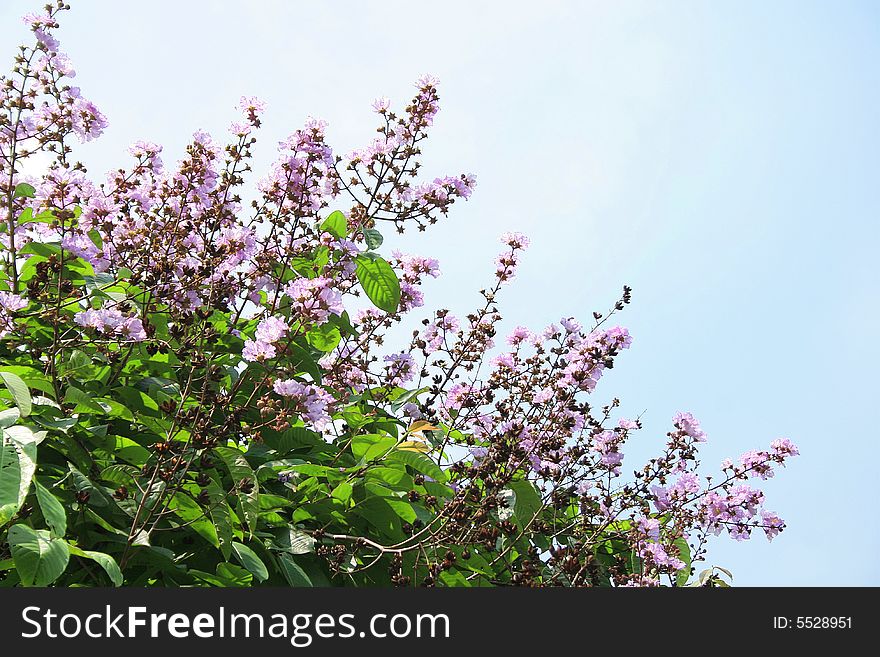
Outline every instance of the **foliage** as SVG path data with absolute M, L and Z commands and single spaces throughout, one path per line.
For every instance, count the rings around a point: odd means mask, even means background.
M 437 81 L 424 76 L 413 101 L 398 115 L 386 99 L 377 99 L 378 135 L 370 144 L 341 158 L 325 142 L 323 122 L 312 120 L 281 144 L 275 167 L 259 182 L 249 210 L 241 198 L 263 103 L 245 97 L 225 148 L 197 131 L 178 167 L 166 172 L 157 145 L 139 141 L 130 150 L 134 162 L 95 184 L 72 158 L 72 141 L 98 138 L 107 120 L 68 80 L 74 72 L 54 38 L 60 4 L 26 18 L 36 42 L 21 51 L 0 98 L 3 215 L 0 284 L 0 427 L 0 584 L 29 586 L 486 585 L 685 585 L 709 535 L 724 531 L 743 539 L 758 527 L 772 538 L 784 526 L 746 479 L 767 476 L 797 449 L 785 439 L 724 466 L 722 478 L 711 481 L 696 475 L 697 449 L 706 436 L 692 415 L 676 414 L 665 450 L 625 482 L 621 474 L 624 441 L 641 426 L 637 420 L 613 417 L 620 402 L 595 409 L 588 400 L 602 374 L 632 341 L 626 330 L 606 323 L 630 301 L 630 290 L 587 330 L 570 317 L 538 334 L 519 326 L 499 351 L 494 341 L 500 289 L 513 278 L 527 238 L 508 233 L 481 306 L 461 320 L 444 308 L 433 313 L 402 350 L 386 350 L 385 332 L 423 304 L 422 281 L 439 273 L 435 259 L 381 252 L 384 226 L 425 229 L 473 191 L 474 177 L 465 174 L 418 182 L 421 146 L 438 110 Z M 40 176 L 25 176 L 21 170 L 38 153 L 53 153 L 54 161 Z M 694 581 L 700 586 L 725 583 L 711 568 Z

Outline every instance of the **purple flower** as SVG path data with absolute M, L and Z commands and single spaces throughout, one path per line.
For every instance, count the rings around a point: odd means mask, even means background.
M 294 410 L 299 413 L 318 431 L 323 431 L 330 422 L 328 407 L 333 401 L 333 397 L 323 389 L 310 384 L 305 384 L 292 379 L 275 381 L 273 385 L 274 392 L 285 398 L 292 404 Z
M 680 430 L 692 438 L 697 442 L 706 442 L 706 434 L 701 430 L 700 423 L 692 414 L 685 412 L 678 412 L 673 418 L 673 424 Z
M 545 387 L 540 390 L 534 394 L 532 398 L 535 403 L 543 404 L 549 401 L 553 398 L 554 394 L 553 388 L 549 387 Z
M 77 95 L 70 111 L 72 116 L 72 129 L 82 143 L 88 142 L 100 136 L 109 123 L 104 114 L 90 101 L 80 97 Z
M 626 588 L 633 587 L 660 587 L 660 579 L 643 576 L 634 576 L 622 586 Z
M 664 547 L 660 543 L 652 542 L 643 544 L 640 550 L 640 556 L 644 559 L 660 568 L 668 568 L 674 571 L 682 570 L 686 565 L 679 559 L 668 554 Z
M 267 360 L 275 357 L 276 351 L 275 346 L 267 342 L 247 339 L 245 342 L 242 352 L 243 359 L 250 362 Z
M 765 480 L 774 476 L 774 472 L 771 463 L 771 457 L 768 452 L 755 450 L 749 450 L 740 457 L 740 461 L 743 471 L 753 474 Z
M 265 319 L 260 322 L 255 332 L 256 341 L 273 344 L 277 342 L 286 335 L 289 329 L 287 325 L 282 319 L 273 316 Z
M 284 289 L 284 294 L 291 300 L 293 308 L 299 315 L 301 319 L 319 324 L 325 322 L 330 314 L 341 315 L 344 309 L 340 292 L 333 288 L 333 281 L 325 276 L 312 279 L 298 278 L 289 283 Z
M 424 295 L 414 284 L 404 281 L 400 282 L 401 298 L 399 310 L 403 313 L 416 308 L 424 306 Z
M 607 430 L 594 435 L 592 439 L 592 446 L 600 455 L 600 462 L 611 469 L 615 473 L 619 473 L 619 468 L 622 463 L 623 458 L 623 454 L 617 451 L 622 438 L 615 431 Z
M 385 355 L 384 360 L 388 364 L 386 367 L 386 378 L 389 384 L 395 386 L 400 386 L 412 380 L 416 369 L 415 361 L 411 355 L 406 353 Z
M 49 53 L 57 51 L 59 44 L 58 40 L 53 37 L 49 31 L 58 27 L 57 21 L 50 14 L 39 14 L 31 13 L 24 16 L 22 20 L 25 24 L 29 25 L 39 43 L 43 45 Z
M 507 338 L 507 342 L 512 346 L 518 346 L 523 342 L 529 340 L 532 336 L 531 331 L 525 327 L 521 326 L 517 326 Z
M 161 175 L 163 168 L 163 163 L 159 154 L 163 151 L 163 146 L 147 141 L 140 140 L 136 142 L 130 147 L 128 152 L 140 161 L 144 163 L 147 168 L 157 175 Z
M 771 444 L 771 448 L 774 454 L 779 457 L 784 459 L 790 456 L 796 456 L 800 454 L 797 446 L 788 439 L 776 439 Z
M 14 327 L 12 314 L 26 307 L 29 302 L 24 297 L 5 291 L 0 291 L 0 338 L 5 337 Z
M 147 335 L 140 318 L 134 317 L 127 317 L 117 328 L 116 332 L 132 341 L 139 342 L 147 339 Z
M 242 96 L 239 101 L 238 108 L 241 112 L 259 114 L 266 110 L 266 103 L 257 97 L 249 96 Z
M 501 282 L 507 282 L 511 280 L 515 277 L 518 264 L 518 256 L 516 250 L 512 250 L 499 254 L 495 259 L 496 268 L 495 275 Z
M 658 519 L 652 518 L 641 517 L 636 520 L 636 526 L 640 533 L 646 538 L 656 542 L 660 542 L 660 523 Z
M 581 331 L 582 325 L 573 318 L 564 318 L 560 320 L 560 323 L 565 330 L 569 333 L 577 333 Z
M 147 339 L 147 335 L 140 319 L 135 316 L 126 316 L 118 309 L 106 306 L 99 309 L 87 309 L 74 315 L 74 322 L 85 328 L 90 328 L 102 334 L 119 336 L 133 342 L 139 342 Z
M 251 259 L 257 251 L 256 236 L 250 228 L 234 225 L 221 229 L 215 243 L 224 249 L 225 261 L 218 266 L 225 273 L 230 272 L 243 263 Z
M 18 295 L 5 291 L 0 291 L 0 308 L 8 312 L 14 312 L 25 308 L 29 303 L 27 299 L 20 295 Z
M 99 273 L 107 270 L 110 264 L 108 259 L 103 256 L 103 253 L 96 245 L 88 235 L 78 232 L 72 232 L 65 235 L 62 241 L 62 247 L 74 255 L 83 259 L 92 264 L 95 271 Z
M 459 320 L 449 312 L 435 319 L 436 321 L 428 324 L 422 332 L 422 339 L 426 342 L 425 351 L 430 354 L 443 347 L 447 340 L 447 336 L 456 334 L 460 328 Z
M 471 384 L 463 383 L 459 383 L 450 387 L 447 393 L 443 406 L 442 411 L 445 415 L 449 416 L 452 411 L 458 412 L 465 408 L 476 404 L 475 393 L 479 391 L 474 388 Z
M 515 250 L 520 249 L 526 249 L 530 245 L 530 241 L 528 237 L 521 233 L 515 232 L 507 232 L 501 235 L 500 241 Z
M 407 402 L 401 409 L 402 414 L 408 417 L 413 420 L 423 419 L 424 415 L 421 411 L 418 405 L 412 402 Z
M 403 279 L 415 284 L 420 283 L 423 276 L 428 275 L 436 279 L 440 275 L 439 264 L 436 259 L 404 254 L 396 250 L 391 253 L 403 271 Z
M 496 368 L 506 368 L 512 370 L 516 367 L 515 359 L 513 354 L 506 352 L 493 358 L 492 363 Z
M 686 472 L 681 474 L 676 482 L 673 486 L 673 490 L 682 497 L 695 494 L 700 490 L 700 484 L 699 479 L 695 473 L 691 472 Z
M 766 536 L 768 540 L 771 540 L 780 533 L 785 526 L 785 523 L 775 513 L 764 510 L 761 513 L 763 527 Z

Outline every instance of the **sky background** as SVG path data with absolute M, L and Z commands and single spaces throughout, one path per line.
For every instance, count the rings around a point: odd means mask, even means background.
M 427 233 L 388 238 L 385 245 L 439 258 L 443 275 L 425 286 L 427 308 L 448 307 L 461 317 L 480 301 L 477 290 L 490 279 L 500 232 L 521 230 L 533 240 L 515 281 L 503 294 L 504 333 L 519 323 L 536 329 L 571 314 L 584 320 L 614 303 L 624 283 L 633 286 L 633 302 L 618 319 L 636 339 L 594 393 L 600 402 L 619 396 L 625 416 L 645 415 L 625 460 L 632 469 L 661 448 L 674 412 L 687 409 L 700 418 L 710 440 L 703 454 L 706 471 L 716 471 L 720 461 L 784 436 L 796 441 L 803 453 L 764 485 L 768 505 L 790 524 L 771 544 L 759 535 L 744 544 L 720 537 L 710 547 L 709 562 L 731 568 L 739 585 L 880 585 L 880 536 L 877 521 L 879 318 L 877 291 L 880 188 L 880 4 L 872 2 L 476 2 L 150 1 L 74 0 L 58 35 L 79 70 L 76 82 L 111 120 L 105 136 L 77 151 L 94 175 L 128 162 L 125 148 L 138 138 L 163 143 L 166 165 L 179 160 L 187 138 L 199 127 L 223 137 L 240 95 L 256 95 L 268 102 L 254 168 L 265 172 L 277 143 L 313 115 L 329 120 L 328 139 L 341 154 L 369 141 L 377 124 L 370 100 L 384 94 L 401 110 L 414 92 L 413 83 L 424 71 L 439 76 L 442 109 L 424 152 L 424 176 L 474 172 L 479 179 L 475 195 Z M 0 42 L 10 64 L 15 47 L 28 34 L 18 18 L 42 3 L 16 0 L 0 5 Z

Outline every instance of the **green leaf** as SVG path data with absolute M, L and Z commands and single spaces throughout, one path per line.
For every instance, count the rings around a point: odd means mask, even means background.
M 320 351 L 325 352 L 330 352 L 338 345 L 341 340 L 341 335 L 338 328 L 329 324 L 323 324 L 312 329 L 307 333 L 306 338 L 309 344 Z
M 456 569 L 453 568 L 449 570 L 441 571 L 440 576 L 439 576 L 444 585 L 451 587 L 471 587 L 472 585 L 462 573 Z
M 3 430 L 2 446 L 0 444 L 0 526 L 4 525 L 12 519 L 22 506 L 27 495 L 36 467 L 36 443 L 30 443 L 20 444 L 9 439 L 7 435 L 8 429 Z
M 136 384 L 137 388 L 145 392 L 152 398 L 160 402 L 170 399 L 175 400 L 179 400 L 181 395 L 180 387 L 178 383 L 167 378 L 151 376 L 143 379 Z
M 347 221 L 344 214 L 339 210 L 333 212 L 324 220 L 320 226 L 320 229 L 331 234 L 340 239 L 345 237 L 347 233 Z
M 223 555 L 224 559 L 229 559 L 231 552 L 231 546 L 234 536 L 232 525 L 231 510 L 226 501 L 226 493 L 221 488 L 216 481 L 212 480 L 209 484 L 207 488 L 211 503 L 210 516 L 216 529 L 220 550 Z
M 411 523 L 415 521 L 418 517 L 412 505 L 408 501 L 393 497 L 384 498 L 386 502 L 394 511 L 398 516 L 406 522 Z
M 241 513 L 248 528 L 251 532 L 255 532 L 259 513 L 259 489 L 257 477 L 241 451 L 231 447 L 218 447 L 214 450 L 226 466 L 235 485 Z M 248 494 L 243 491 L 237 486 L 245 479 L 249 480 L 254 485 Z
M 108 575 L 114 586 L 119 587 L 123 585 L 123 575 L 118 565 L 113 557 L 105 553 L 94 551 L 86 551 L 72 545 L 68 545 L 70 554 L 83 558 L 91 559 L 100 565 Z
M 299 274 L 308 278 L 315 278 L 320 274 L 329 262 L 330 252 L 329 248 L 325 246 L 321 246 L 315 250 L 312 257 L 298 256 L 291 258 L 290 263 L 291 267 Z
M 281 432 L 277 432 L 269 428 L 263 428 L 261 434 L 266 445 L 275 450 L 279 456 L 283 456 L 293 450 L 298 448 L 318 446 L 325 444 L 320 435 L 308 430 L 304 427 L 292 427 Z
M 199 535 L 215 547 L 219 547 L 220 543 L 214 523 L 209 518 L 205 510 L 194 500 L 183 492 L 179 490 L 171 499 L 168 505 L 180 519 L 186 523 Z
M 629 562 L 628 564 L 629 568 L 629 572 L 632 574 L 641 575 L 643 572 L 643 562 L 641 558 L 636 550 L 632 550 L 630 554 Z
M 79 350 L 74 350 L 71 354 L 66 363 L 64 363 L 61 370 L 63 376 L 68 376 L 80 380 L 89 380 L 92 376 L 96 368 L 92 365 L 91 358 L 83 352 Z
M 674 545 L 679 549 L 679 558 L 684 562 L 685 566 L 682 570 L 679 571 L 676 577 L 676 586 L 680 587 L 685 586 L 690 576 L 691 566 L 691 553 L 689 544 L 683 538 L 679 538 L 674 541 Z
M 332 490 L 331 496 L 347 504 L 351 498 L 353 490 L 352 486 L 348 481 L 343 481 Z
M 293 526 L 289 526 L 280 530 L 276 537 L 275 544 L 277 549 L 290 554 L 304 554 L 314 552 L 315 546 L 315 539 L 305 532 Z
M 37 500 L 45 520 L 50 529 L 53 536 L 60 538 L 66 534 L 67 521 L 65 509 L 55 496 L 46 488 L 36 480 L 34 480 Z
M 446 481 L 446 475 L 440 467 L 429 458 L 417 452 L 409 451 L 395 451 L 388 455 L 389 460 L 395 460 L 406 464 L 422 474 L 430 477 L 436 481 L 442 483 Z
M 510 487 L 515 494 L 516 498 L 514 510 L 518 525 L 521 529 L 527 526 L 533 519 L 543 506 L 541 496 L 533 484 L 528 479 L 511 482 Z
M 104 414 L 106 410 L 94 397 L 92 394 L 74 386 L 69 385 L 65 393 L 64 402 L 75 406 L 74 412 L 79 413 L 89 413 Z
M 112 399 L 104 397 L 98 397 L 93 399 L 93 401 L 101 406 L 108 417 L 116 417 L 129 422 L 133 422 L 135 418 L 131 411 L 122 404 Z
M 17 524 L 9 529 L 7 539 L 18 574 L 24 586 L 47 586 L 56 580 L 66 569 L 69 559 L 69 548 L 64 540 L 51 537 L 48 530 L 35 530 L 25 525 Z
M 75 487 L 78 492 L 89 492 L 88 506 L 98 508 L 111 507 L 115 505 L 105 489 L 96 485 L 85 475 L 72 464 L 68 461 L 68 467 L 70 475 L 74 482 Z
M 368 461 L 389 451 L 396 443 L 396 439 L 390 436 L 386 436 L 378 434 L 363 434 L 352 437 L 351 449 L 355 458 Z
M 232 547 L 233 553 L 242 565 L 260 581 L 265 581 L 269 576 L 267 568 L 261 559 L 257 556 L 255 552 L 248 547 L 238 542 L 233 542 Z
M 347 311 L 343 311 L 341 315 L 330 315 L 326 321 L 339 329 L 340 333 L 344 336 L 357 336 L 358 332 L 351 323 L 351 321 Z
M 294 587 L 312 587 L 314 586 L 311 580 L 305 572 L 295 561 L 290 555 L 282 554 L 279 558 L 279 562 L 281 566 L 282 573 L 290 585 Z
M 19 251 L 20 254 L 34 254 L 39 256 L 48 257 L 53 255 L 60 256 L 62 252 L 62 249 L 59 243 L 49 243 L 32 241 L 23 246 Z
M 363 229 L 363 235 L 368 249 L 374 250 L 380 247 L 384 240 L 382 235 L 377 229 Z
M 293 340 L 288 347 L 288 353 L 293 364 L 301 371 L 309 374 L 315 383 L 321 383 L 321 372 L 320 368 L 308 349 L 297 342 Z
M 157 402 L 143 392 L 131 387 L 120 387 L 112 391 L 124 404 L 130 411 L 143 415 L 156 415 L 159 408 Z
M 133 485 L 141 474 L 141 470 L 131 465 L 116 463 L 105 468 L 101 471 L 100 478 L 105 481 L 118 485 Z
M 12 441 L 20 445 L 38 445 L 46 438 L 46 431 L 33 431 L 30 427 L 22 425 L 14 425 L 3 430 L 6 437 Z
M 36 189 L 31 185 L 27 183 L 20 183 L 15 186 L 14 192 L 14 198 L 34 198 Z
M 367 296 L 376 307 L 389 313 L 397 312 L 400 301 L 400 286 L 397 276 L 387 261 L 374 254 L 362 254 L 356 257 L 356 275 Z
M 383 484 L 398 490 L 411 490 L 414 485 L 413 478 L 406 472 L 405 468 L 400 465 L 396 467 L 372 467 L 368 469 L 365 476 L 367 480 L 375 480 Z
M 236 586 L 234 587 L 250 586 L 253 578 L 251 574 L 244 569 L 229 563 L 222 563 L 217 565 L 216 570 L 217 575 L 225 580 L 224 586 Z
M 2 367 L 2 371 L 15 374 L 23 380 L 29 388 L 40 390 L 48 394 L 54 394 L 54 388 L 48 377 L 38 370 L 32 367 L 15 365 L 10 365 Z
M 387 503 L 385 499 L 375 496 L 368 496 L 354 508 L 359 515 L 378 530 L 385 536 L 393 540 L 401 540 L 404 536 L 399 516 Z
M 217 587 L 237 588 L 251 586 L 253 577 L 247 570 L 236 565 L 228 563 L 219 563 L 216 568 L 216 575 L 202 571 L 193 569 L 188 570 L 189 574 L 204 582 Z
M 17 406 L 0 411 L 0 429 L 5 429 L 14 425 L 20 418 L 20 412 Z
M 417 396 L 431 389 L 427 387 L 422 387 L 422 388 L 411 390 L 405 390 L 393 399 L 391 406 L 391 411 L 396 412 L 408 403 L 414 400 L 417 402 Z
M 16 374 L 5 369 L 0 371 L 0 377 L 9 391 L 16 405 L 20 411 L 21 417 L 26 417 L 31 413 L 32 407 L 32 402 L 30 393 L 28 387 L 22 379 Z
M 78 419 L 73 417 L 67 418 L 48 419 L 40 417 L 34 417 L 35 421 L 41 426 L 47 429 L 60 431 L 63 433 L 67 433 L 71 428 L 77 424 Z

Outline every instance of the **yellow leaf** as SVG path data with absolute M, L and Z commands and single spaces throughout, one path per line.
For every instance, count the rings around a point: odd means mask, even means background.
M 413 422 L 407 430 L 407 433 L 410 434 L 427 430 L 440 430 L 435 426 L 430 423 L 424 420 L 419 420 L 414 422 Z
M 408 451 L 413 451 L 423 453 L 429 452 L 431 448 L 427 443 L 419 440 L 411 440 L 403 442 L 398 445 L 398 449 Z

